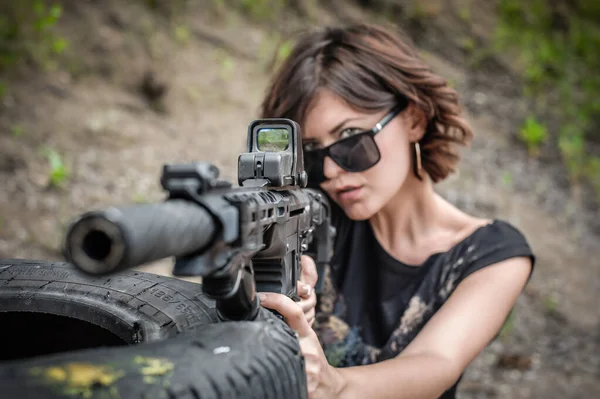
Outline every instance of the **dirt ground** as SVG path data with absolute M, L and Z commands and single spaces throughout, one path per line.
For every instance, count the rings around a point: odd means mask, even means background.
M 208 160 L 220 167 L 223 177 L 235 182 L 237 154 L 244 150 L 247 124 L 257 116 L 258 107 L 268 78 L 266 54 L 274 49 L 274 36 L 257 24 L 251 24 L 233 14 L 216 14 L 203 10 L 188 14 L 172 26 L 139 4 L 109 1 L 102 8 L 94 2 L 74 2 L 65 8 L 62 32 L 79 54 L 55 71 L 41 74 L 23 70 L 3 79 L 11 83 L 0 107 L 0 258 L 61 259 L 60 246 L 68 221 L 80 212 L 103 206 L 162 199 L 159 178 L 163 163 Z M 450 57 L 428 51 L 424 44 L 423 56 L 459 89 L 477 137 L 471 149 L 465 152 L 460 172 L 439 186 L 439 192 L 469 213 L 509 220 L 525 233 L 537 256 L 536 272 L 503 333 L 470 366 L 461 385 L 461 398 L 594 398 L 600 396 L 600 315 L 594 294 L 600 292 L 600 252 L 598 223 L 600 215 L 587 211 L 563 182 L 561 165 L 532 159 L 514 141 L 513 131 L 519 103 L 510 82 L 466 70 Z M 45 148 L 51 148 L 61 155 L 70 174 L 62 188 L 51 187 Z M 160 107 L 151 106 L 138 88 L 149 71 L 167 88 Z M 150 272 L 170 274 L 170 262 L 163 261 L 141 267 Z M 337 16 L 323 10 L 319 15 L 320 21 L 333 21 Z M 184 25 L 188 31 L 179 30 L 179 40 L 171 32 Z

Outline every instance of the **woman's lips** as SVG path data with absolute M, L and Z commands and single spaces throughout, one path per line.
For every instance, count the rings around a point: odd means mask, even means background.
M 357 186 L 359 187 L 348 187 L 341 189 L 336 192 L 336 195 L 339 201 L 344 202 L 350 202 L 355 201 L 359 198 L 362 191 L 362 186 Z

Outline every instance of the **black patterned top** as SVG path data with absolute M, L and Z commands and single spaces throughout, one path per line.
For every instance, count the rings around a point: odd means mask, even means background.
M 337 367 L 343 367 L 369 364 L 395 357 L 410 343 L 428 321 L 444 303 L 463 279 L 475 271 L 500 261 L 519 256 L 529 256 L 535 262 L 534 256 L 524 236 L 509 223 L 498 220 L 479 228 L 447 252 L 433 254 L 421 265 L 408 265 L 401 263 L 384 250 L 375 237 L 368 221 L 354 222 L 338 215 L 335 221 L 337 235 L 334 254 L 330 265 L 326 270 L 323 292 L 318 295 L 317 318 L 313 327 L 317 333 L 330 364 Z M 457 383 L 441 397 L 447 399 L 455 397 Z

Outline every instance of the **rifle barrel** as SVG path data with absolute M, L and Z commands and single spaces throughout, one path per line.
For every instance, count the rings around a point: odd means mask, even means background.
M 185 256 L 200 251 L 210 243 L 216 232 L 215 223 L 209 211 L 194 203 L 183 200 L 169 200 L 156 204 L 140 204 L 121 207 L 113 207 L 85 213 L 71 225 L 66 235 L 64 251 L 66 260 L 90 274 L 103 274 L 120 269 L 136 267 L 145 263 L 169 257 Z

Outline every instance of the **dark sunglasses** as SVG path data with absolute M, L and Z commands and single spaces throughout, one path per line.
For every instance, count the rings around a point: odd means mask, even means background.
M 406 108 L 407 104 L 403 104 L 397 106 L 390 112 L 383 117 L 372 129 L 354 134 L 348 137 L 343 138 L 323 148 L 303 151 L 304 157 L 305 169 L 308 175 L 308 185 L 314 186 L 319 184 L 326 180 L 323 171 L 325 157 L 328 156 L 338 165 L 345 170 L 351 172 L 361 172 L 371 168 L 379 162 L 381 155 L 374 138 L 390 121 Z

